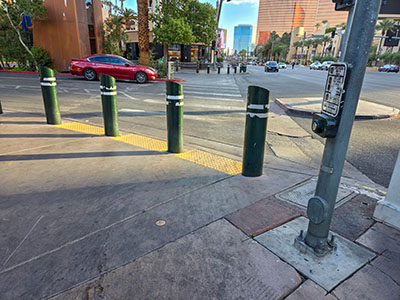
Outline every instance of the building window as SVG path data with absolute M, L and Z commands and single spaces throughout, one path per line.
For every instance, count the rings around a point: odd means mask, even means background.
M 94 24 L 93 8 L 93 4 L 92 0 L 86 0 L 85 5 L 86 3 L 86 9 L 88 25 L 89 36 L 90 44 L 90 50 L 91 54 L 95 54 L 97 53 L 96 40 Z

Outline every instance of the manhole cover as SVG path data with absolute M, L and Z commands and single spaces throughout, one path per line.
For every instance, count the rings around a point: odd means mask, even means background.
M 286 201 L 294 204 L 303 208 L 307 208 L 308 200 L 315 195 L 315 193 L 317 182 L 317 178 L 315 177 L 303 183 L 302 183 L 287 190 L 277 194 L 276 197 L 280 200 Z M 336 208 L 343 204 L 357 195 L 357 193 L 345 187 L 340 185 L 339 188 L 335 208 Z

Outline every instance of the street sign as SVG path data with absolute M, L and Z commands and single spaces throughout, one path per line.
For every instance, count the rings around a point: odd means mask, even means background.
M 344 102 L 343 99 L 343 95 L 345 92 L 345 86 L 348 67 L 346 63 L 342 62 L 337 63 L 332 63 L 328 70 L 328 75 L 325 87 L 322 104 L 321 113 L 313 114 L 312 129 L 313 131 L 322 137 L 327 138 L 331 138 L 335 137 L 337 132 Z
M 379 14 L 387 14 L 391 15 L 400 14 L 400 1 L 398 0 L 387 0 L 383 2 L 382 1 L 382 5 Z
M 332 0 L 333 3 L 337 3 L 335 5 L 335 10 L 337 11 L 346 10 L 344 11 L 349 11 L 351 7 L 353 7 L 355 3 L 355 0 Z
M 338 117 L 340 110 L 343 104 L 342 98 L 344 91 L 344 85 L 347 72 L 347 63 L 333 63 L 328 70 L 328 75 L 324 93 L 321 112 L 325 114 L 334 118 Z

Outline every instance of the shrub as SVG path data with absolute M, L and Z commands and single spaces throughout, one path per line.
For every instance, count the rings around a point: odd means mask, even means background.
M 151 64 L 151 67 L 157 70 L 157 76 L 160 78 L 165 78 L 167 75 L 167 70 L 164 66 L 163 62 L 153 60 Z

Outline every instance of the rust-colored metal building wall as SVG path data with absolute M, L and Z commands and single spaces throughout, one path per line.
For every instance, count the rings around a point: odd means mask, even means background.
M 327 20 L 331 26 L 347 21 L 347 12 L 336 12 L 334 9 L 334 3 L 330 0 L 260 0 L 257 28 L 257 39 L 260 35 L 260 32 L 275 31 L 281 36 L 284 32 L 291 32 L 294 27 L 304 27 L 304 31 L 308 34 L 312 34 L 315 30 L 315 24 L 319 23 L 323 20 Z
M 43 2 L 48 11 L 48 17 L 45 21 L 35 22 L 33 31 L 34 41 L 34 45 L 37 45 L 48 51 L 53 60 L 53 67 L 58 70 L 64 71 L 68 69 L 72 58 L 78 58 L 87 56 L 92 54 L 90 43 L 88 18 L 87 16 L 85 0 L 47 0 Z M 103 39 L 102 30 L 103 24 L 101 6 L 101 0 L 93 0 L 93 18 L 94 36 L 95 52 L 101 53 L 103 49 Z

